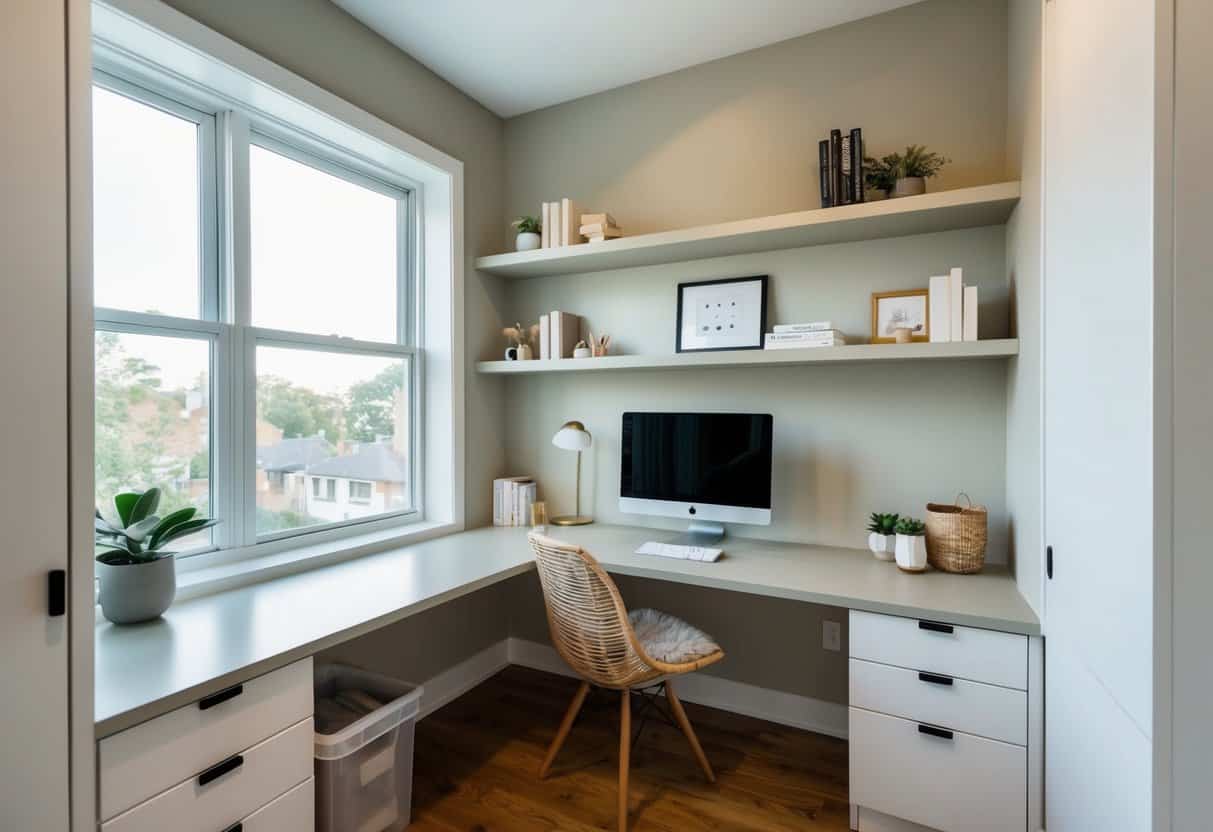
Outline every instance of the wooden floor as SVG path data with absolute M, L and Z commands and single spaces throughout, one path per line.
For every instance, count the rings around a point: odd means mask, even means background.
M 412 832 L 541 832 L 545 830 L 594 830 L 615 828 L 619 710 L 617 693 L 592 693 L 547 781 L 539 781 L 536 772 L 577 684 L 574 680 L 512 666 L 417 724 Z M 649 719 L 633 752 L 629 796 L 630 829 L 675 832 L 698 830 L 848 830 L 847 746 L 844 741 L 688 703 L 686 709 L 719 779 L 716 785 L 707 784 L 681 732 L 658 718 Z

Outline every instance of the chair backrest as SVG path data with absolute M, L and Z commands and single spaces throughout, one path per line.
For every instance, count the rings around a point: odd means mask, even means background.
M 640 651 L 629 621 L 626 608 L 614 583 L 593 557 L 579 547 L 532 532 L 528 538 L 535 554 L 544 596 L 551 637 L 558 652 L 579 675 L 600 686 L 622 689 L 661 675 Z

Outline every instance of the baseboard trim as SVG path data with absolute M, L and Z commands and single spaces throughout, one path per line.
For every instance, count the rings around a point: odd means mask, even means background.
M 845 705 L 770 689 L 700 673 L 693 673 L 679 680 L 678 693 L 683 700 L 843 739 L 848 737 L 848 711 Z M 507 655 L 508 663 L 567 676 L 575 676 L 552 646 L 517 638 L 509 638 Z
M 509 665 L 509 639 L 504 639 L 431 678 L 423 683 L 423 693 L 419 711 L 419 719 L 444 706 L 493 676 Z

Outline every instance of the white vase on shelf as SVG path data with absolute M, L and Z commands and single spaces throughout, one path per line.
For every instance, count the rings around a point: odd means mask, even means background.
M 917 573 L 925 571 L 927 564 L 927 553 L 924 535 L 913 535 L 897 534 L 895 548 L 895 557 L 898 568 L 906 572 Z
M 539 249 L 541 244 L 541 235 L 533 232 L 522 232 L 517 235 L 516 240 L 516 251 L 527 251 Z

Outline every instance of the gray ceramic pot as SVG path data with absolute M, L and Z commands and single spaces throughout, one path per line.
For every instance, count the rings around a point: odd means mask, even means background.
M 921 177 L 907 177 L 896 180 L 891 196 L 894 198 L 924 194 L 926 190 L 925 178 Z
M 175 559 L 172 554 L 149 563 L 139 564 L 113 565 L 97 562 L 97 571 L 100 581 L 100 602 L 104 618 L 116 624 L 132 624 L 155 619 L 168 609 L 175 597 Z

